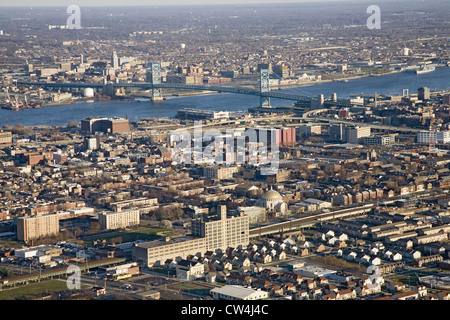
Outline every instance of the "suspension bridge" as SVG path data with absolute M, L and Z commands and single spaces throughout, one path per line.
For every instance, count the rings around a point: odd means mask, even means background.
M 151 63 L 150 76 L 150 82 L 142 83 L 143 82 L 127 83 L 110 82 L 96 83 L 74 82 L 64 82 L 60 83 L 52 82 L 34 82 L 22 80 L 17 80 L 17 84 L 47 88 L 61 88 L 76 89 L 91 88 L 106 91 L 112 91 L 116 88 L 124 88 L 122 89 L 134 88 L 152 91 L 152 101 L 163 101 L 162 89 L 172 89 L 202 91 L 212 91 L 222 93 L 230 93 L 252 95 L 260 97 L 260 107 L 270 107 L 270 98 L 278 99 L 289 100 L 307 104 L 316 104 L 316 106 L 322 106 L 329 103 L 336 106 L 345 107 L 351 106 L 348 99 L 325 100 L 322 95 L 315 97 L 299 94 L 282 90 L 271 91 L 270 86 L 270 74 L 269 69 L 262 69 L 260 73 L 259 90 L 253 88 L 228 86 L 187 84 L 162 82 L 161 67 L 161 63 Z

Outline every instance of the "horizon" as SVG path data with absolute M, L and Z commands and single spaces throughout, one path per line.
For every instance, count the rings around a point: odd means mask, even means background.
M 268 5 L 301 4 L 321 4 L 326 5 L 329 3 L 350 2 L 354 4 L 371 3 L 371 0 L 361 0 L 357 1 L 351 0 L 283 0 L 279 1 L 275 0 L 194 0 L 189 2 L 181 0 L 165 0 L 167 1 L 152 0 L 148 1 L 144 0 L 131 0 L 124 4 L 123 1 L 117 0 L 95 0 L 91 1 L 87 0 L 80 0 L 76 1 L 70 0 L 57 1 L 53 0 L 39 1 L 38 5 L 34 0 L 25 0 L 18 3 L 11 4 L 1 3 L 4 1 L 0 1 L 0 7 L 54 7 L 66 7 L 72 5 L 76 5 L 86 7 L 149 7 L 188 6 L 211 6 L 222 5 L 226 6 L 235 5 Z M 381 0 L 380 2 L 391 2 L 388 0 Z M 401 0 L 398 2 L 405 1 L 407 0 Z

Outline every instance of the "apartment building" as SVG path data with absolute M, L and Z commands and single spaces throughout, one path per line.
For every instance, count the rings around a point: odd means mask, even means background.
M 450 131 L 441 131 L 437 132 L 433 131 L 422 131 L 417 133 L 417 143 L 425 144 L 444 143 L 449 143 L 450 141 Z
M 42 238 L 48 236 L 55 235 L 59 233 L 59 220 L 57 214 L 47 214 L 43 215 L 39 215 L 20 217 L 17 218 L 17 239 L 23 241 L 28 241 L 37 239 Z
M 232 166 L 211 166 L 209 167 L 204 167 L 203 170 L 203 176 L 204 176 L 210 179 L 232 179 L 234 174 L 238 172 L 238 167 Z
M 227 218 L 226 211 L 226 206 L 220 206 L 218 215 L 207 219 L 196 219 L 192 221 L 192 236 L 173 239 L 165 242 L 157 241 L 153 241 L 137 244 L 132 249 L 132 254 L 133 260 L 139 263 L 150 267 L 163 264 L 168 259 L 175 259 L 178 257 L 185 257 L 192 255 L 200 254 L 218 249 L 224 250 L 228 247 L 233 247 L 246 246 L 249 242 L 249 220 L 248 216 L 241 215 L 241 216 Z
M 12 142 L 12 133 L 7 131 L 0 130 L 0 145 L 5 144 L 6 144 L 10 145 Z
M 366 145 L 390 145 L 395 143 L 395 135 L 389 135 L 374 135 L 368 136 L 363 138 L 363 144 Z
M 140 219 L 139 210 L 125 210 L 127 211 L 115 212 L 105 212 L 99 213 L 98 218 L 101 230 L 105 230 L 118 229 L 125 228 L 131 226 L 140 224 Z
M 365 127 L 355 126 L 353 127 L 348 127 L 346 132 L 347 134 L 347 142 L 349 143 L 356 144 L 360 143 L 361 139 L 365 137 L 369 137 L 371 134 L 371 128 L 367 126 Z
M 236 217 L 227 218 L 226 207 L 225 205 L 219 206 L 218 219 L 197 219 L 192 221 L 192 235 L 194 236 L 201 237 L 206 239 L 206 247 L 207 251 L 213 251 L 217 249 L 225 250 L 228 247 L 235 247 L 248 244 L 249 240 L 249 221 L 248 217 L 243 215 Z

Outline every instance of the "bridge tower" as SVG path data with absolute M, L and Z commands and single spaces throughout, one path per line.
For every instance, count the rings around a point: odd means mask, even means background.
M 260 107 L 265 108 L 270 108 L 270 97 L 262 95 L 266 93 L 270 92 L 270 74 L 269 69 L 261 69 L 260 72 Z
M 161 88 L 155 88 L 154 85 L 158 85 L 161 84 L 161 63 L 157 62 L 159 63 L 151 63 L 151 75 L 150 80 L 152 87 L 152 100 L 155 101 L 162 101 L 163 97 L 161 92 Z

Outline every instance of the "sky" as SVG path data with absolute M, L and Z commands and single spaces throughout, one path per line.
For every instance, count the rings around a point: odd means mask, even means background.
M 318 3 L 325 2 L 344 1 L 342 0 L 37 0 L 0 0 L 0 6 L 58 6 L 67 6 L 71 5 L 86 6 L 135 6 L 146 5 L 153 6 L 176 5 L 201 5 L 224 4 L 248 4 L 283 3 L 317 2 Z

